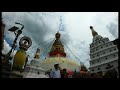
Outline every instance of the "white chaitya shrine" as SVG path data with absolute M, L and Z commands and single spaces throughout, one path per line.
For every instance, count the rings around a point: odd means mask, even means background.
M 43 67 L 46 71 L 50 71 L 49 70 L 54 68 L 54 64 L 57 64 L 55 63 L 59 64 L 60 68 L 63 69 L 67 69 L 67 71 L 71 70 L 74 71 L 75 71 L 75 70 L 79 72 L 80 70 L 80 65 L 74 61 L 70 59 L 63 57 L 50 57 L 48 58 L 47 58 L 41 62 L 41 67 Z
M 40 65 L 40 61 L 39 57 L 40 49 L 37 49 L 37 51 L 33 60 L 32 59 L 29 66 L 28 64 L 25 68 L 24 74 L 23 78 L 49 78 L 46 74 L 45 76 L 45 71 Z

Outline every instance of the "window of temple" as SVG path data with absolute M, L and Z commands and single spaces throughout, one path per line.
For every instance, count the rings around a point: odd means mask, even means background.
M 114 57 L 116 56 L 115 54 Z
M 110 48 L 110 53 L 112 51 Z
M 100 68 L 97 69 L 100 70 Z
M 93 45 L 90 45 L 90 49 L 92 46 Z
M 92 53 L 92 50 L 90 50 L 90 53 Z
M 38 74 L 39 76 L 39 71 Z
M 106 41 L 109 41 L 108 37 L 107 39 L 106 37 Z

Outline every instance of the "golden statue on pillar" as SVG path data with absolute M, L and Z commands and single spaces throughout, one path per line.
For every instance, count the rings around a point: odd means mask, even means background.
M 40 57 L 39 55 L 40 53 L 40 49 L 38 47 L 34 58 L 37 59 L 41 58 Z

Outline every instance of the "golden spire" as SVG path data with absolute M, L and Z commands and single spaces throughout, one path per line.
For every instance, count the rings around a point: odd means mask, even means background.
M 38 47 L 34 58 L 37 59 L 41 58 L 40 57 L 39 54 L 40 56 L 40 49 Z
M 60 38 L 60 34 L 59 31 L 58 31 L 55 36 L 56 36 L 56 39 L 59 39 Z
M 94 30 L 95 29 L 91 26 L 90 25 L 91 32 L 92 30 L 92 35 L 93 37 L 99 34 Z
M 61 41 L 60 40 L 60 33 L 58 31 L 55 35 L 56 39 L 52 46 L 52 47 L 49 53 L 49 56 L 64 56 L 65 58 L 66 54 L 64 51 L 64 46 L 63 46 Z

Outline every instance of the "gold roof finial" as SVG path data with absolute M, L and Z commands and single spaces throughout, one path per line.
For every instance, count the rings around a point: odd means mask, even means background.
M 90 28 L 92 32 L 93 37 L 99 34 L 94 30 L 93 26 L 90 26 Z
M 60 34 L 58 30 L 55 36 L 56 36 L 56 39 L 59 39 L 60 38 Z
M 38 47 L 34 58 L 37 59 L 41 58 L 40 57 L 39 55 L 40 53 L 40 49 Z

